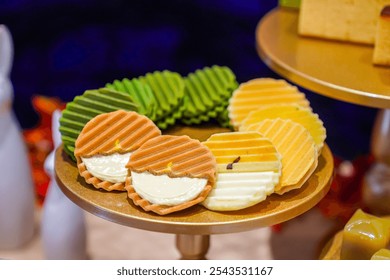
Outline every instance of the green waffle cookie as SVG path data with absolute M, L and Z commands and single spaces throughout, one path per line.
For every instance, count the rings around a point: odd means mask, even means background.
M 223 128 L 228 128 L 232 130 L 233 130 L 233 127 L 230 121 L 229 114 L 229 113 L 227 109 L 227 105 L 224 110 L 217 115 L 216 119 L 220 126 L 225 127 Z
M 201 69 L 189 74 L 184 80 L 185 82 L 185 95 L 188 99 L 183 114 L 182 122 L 188 125 L 197 124 L 208 121 L 211 119 L 216 119 L 226 108 L 228 101 L 232 94 L 232 93 L 238 86 L 234 73 L 227 67 L 214 65 L 214 66 Z
M 60 126 L 59 128 L 65 152 L 75 161 L 74 153 L 73 155 L 76 140 L 81 131 L 86 123 L 97 115 L 122 109 L 128 111 L 138 111 L 139 106 L 135 103 L 130 95 L 107 88 L 103 88 L 95 90 L 87 90 L 82 94 L 84 95 L 76 96 L 73 101 L 68 103 L 66 107 L 63 111 L 60 120 Z
M 157 103 L 158 104 L 156 112 L 156 121 L 159 122 L 164 121 L 165 118 L 174 115 L 172 112 L 179 111 L 181 106 L 184 93 L 184 81 L 182 76 L 178 73 L 165 70 L 163 71 L 156 71 L 152 73 L 148 73 L 143 76 L 140 76 L 139 79 L 141 82 L 150 86 L 152 90 Z
M 116 80 L 112 83 L 107 83 L 105 86 L 116 91 L 129 94 L 135 103 L 139 105 L 139 113 L 148 117 L 153 121 L 157 120 L 156 119 L 157 101 L 154 95 L 150 86 L 142 82 L 138 79 L 134 78 L 130 80 L 126 78 L 121 80 Z

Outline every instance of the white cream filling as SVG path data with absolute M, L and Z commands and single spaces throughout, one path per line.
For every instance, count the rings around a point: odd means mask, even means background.
M 130 158 L 131 152 L 123 154 L 116 153 L 109 155 L 98 155 L 86 158 L 84 157 L 80 157 L 85 164 L 87 169 L 93 176 L 98 178 L 103 181 L 107 181 L 113 183 L 120 183 L 125 182 L 126 177 L 128 174 L 128 170 L 126 166 Z
M 171 206 L 180 204 L 184 202 L 192 200 L 198 196 L 207 184 L 207 179 L 199 178 L 182 177 L 178 178 L 172 178 L 167 175 L 154 175 L 148 172 L 139 173 L 135 172 L 131 172 L 132 184 L 136 192 L 143 198 L 154 204 L 157 204 Z
M 280 173 L 269 171 L 263 172 L 255 172 L 233 173 L 219 173 L 217 179 L 216 184 L 205 200 L 202 203 L 205 207 L 211 210 L 222 211 L 242 209 L 253 205 L 265 200 L 267 196 L 274 192 L 274 188 L 279 182 Z

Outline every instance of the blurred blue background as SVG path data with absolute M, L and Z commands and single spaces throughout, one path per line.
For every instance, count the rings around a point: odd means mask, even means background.
M 150 71 L 168 69 L 185 75 L 195 69 L 216 64 L 229 66 L 235 73 L 240 83 L 256 77 L 279 77 L 260 60 L 255 48 L 255 28 L 262 16 L 278 4 L 276 0 L 267 1 L 255 0 L 178 0 L 162 1 L 150 0 L 136 1 L 114 0 L 107 1 L 45 0 L 0 0 L 0 23 L 7 25 L 13 36 L 15 51 L 13 68 L 11 78 L 15 91 L 14 110 L 23 128 L 32 128 L 38 123 L 38 116 L 32 107 L 31 98 L 34 95 L 57 97 L 66 102 L 81 94 L 87 89 L 97 88 L 116 79 L 136 77 Z M 352 159 L 369 152 L 369 141 L 376 110 L 329 99 L 302 89 L 307 95 L 315 112 L 319 114 L 327 129 L 328 134 L 327 143 L 336 155 L 345 159 Z

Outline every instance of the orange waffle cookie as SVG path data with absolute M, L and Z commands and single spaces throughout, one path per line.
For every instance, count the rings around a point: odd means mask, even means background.
M 229 117 L 233 126 L 237 129 L 248 114 L 248 113 L 261 107 L 267 105 L 285 103 L 297 103 L 297 104 L 305 107 L 309 107 L 309 102 L 303 93 L 298 91 L 297 87 L 291 85 L 284 80 L 277 80 L 270 78 L 257 78 L 259 79 L 254 79 L 240 85 L 237 90 L 234 91 L 232 96 L 229 101 L 228 112 L 229 110 Z
M 125 165 L 128 161 L 131 153 L 136 150 L 149 139 L 159 136 L 161 132 L 151 120 L 135 112 L 129 112 L 122 110 L 101 114 L 93 118 L 85 125 L 77 139 L 75 145 L 75 155 L 80 175 L 85 178 L 86 182 L 93 185 L 99 189 L 104 189 L 108 191 L 117 190 L 124 190 L 125 180 L 128 173 Z
M 282 157 L 282 173 L 279 184 L 275 188 L 275 193 L 281 194 L 294 189 L 300 188 L 315 170 L 318 163 L 318 156 L 316 147 L 313 138 L 308 131 L 302 125 L 289 120 L 277 118 L 275 119 L 267 119 L 257 124 L 251 125 L 251 130 L 260 132 L 261 134 L 270 139 Z
M 126 178 L 126 188 L 129 198 L 131 198 L 135 205 L 138 205 L 146 211 L 152 211 L 160 215 L 163 215 L 182 210 L 199 203 L 204 200 L 214 185 L 216 177 L 216 161 L 213 155 L 209 149 L 198 141 L 186 136 L 161 135 L 148 141 L 135 152 L 128 163 L 127 167 L 131 173 L 131 177 Z

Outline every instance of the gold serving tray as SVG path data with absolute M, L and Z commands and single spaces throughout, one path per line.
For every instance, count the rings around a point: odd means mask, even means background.
M 282 8 L 278 7 L 271 11 L 260 20 L 256 30 L 256 39 L 258 52 L 263 61 L 276 72 L 287 79 L 309 90 L 335 99 L 376 108 L 390 108 L 390 67 L 374 66 L 372 62 L 373 52 L 373 46 L 334 41 L 317 38 L 310 38 L 301 36 L 297 33 L 298 29 L 298 20 L 299 14 L 298 10 Z
M 144 211 L 139 207 L 135 206 L 127 196 L 127 192 L 108 192 L 97 189 L 85 183 L 84 179 L 79 174 L 76 165 L 64 151 L 62 147 L 57 148 L 55 162 L 56 180 L 65 195 L 80 207 L 100 217 L 126 226 L 153 231 L 178 234 L 203 235 L 239 232 L 276 224 L 293 218 L 305 212 L 317 204 L 328 192 L 333 175 L 333 159 L 332 154 L 327 145 L 325 145 L 319 158 L 318 166 L 313 175 L 300 189 L 289 192 L 282 196 L 274 194 L 268 197 L 267 200 L 249 208 L 237 211 L 223 212 L 216 212 L 208 210 L 199 204 L 182 211 L 163 216 Z M 215 126 L 187 127 L 174 126 L 176 127 L 166 133 L 178 135 L 186 134 L 201 141 L 205 140 L 213 133 L 228 131 Z

